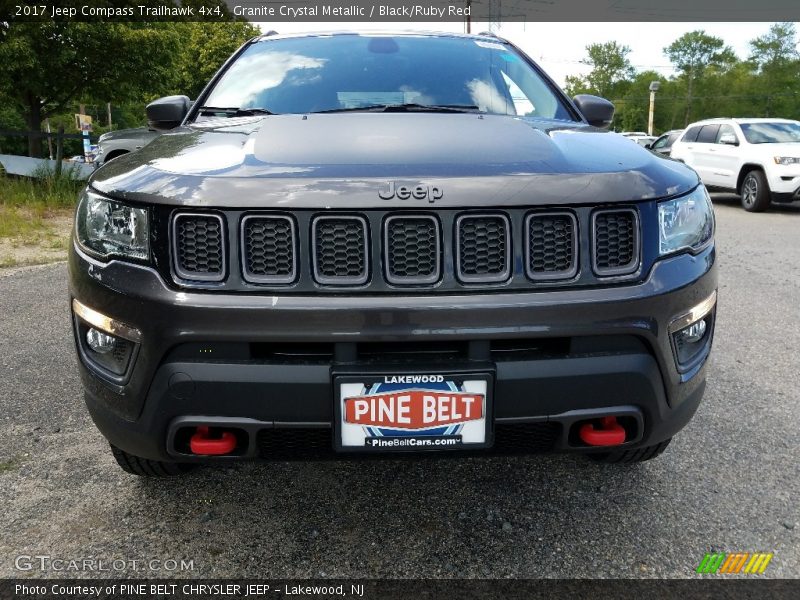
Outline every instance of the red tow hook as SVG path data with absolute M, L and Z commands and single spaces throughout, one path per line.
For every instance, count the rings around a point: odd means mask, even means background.
M 615 446 L 620 445 L 625 442 L 626 433 L 624 428 L 618 424 L 614 416 L 609 416 L 601 418 L 601 428 L 596 430 L 592 423 L 587 423 L 581 426 L 579 432 L 579 436 L 582 441 L 588 445 L 593 446 Z
M 198 426 L 196 431 L 192 436 L 190 440 L 190 449 L 193 454 L 204 455 L 223 455 L 230 454 L 235 449 L 237 441 L 235 435 L 231 432 L 225 431 L 221 432 L 221 436 L 213 438 L 209 436 L 209 426 Z

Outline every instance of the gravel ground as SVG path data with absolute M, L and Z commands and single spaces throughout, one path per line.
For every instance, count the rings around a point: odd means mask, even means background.
M 69 329 L 64 264 L 0 274 L 0 498 L 0 577 L 56 575 L 53 570 L 19 572 L 13 567 L 17 555 L 128 560 L 127 570 L 99 575 L 270 577 L 691 577 L 705 551 L 768 551 L 776 554 L 765 576 L 797 578 L 800 574 L 799 523 L 800 467 L 797 357 L 800 353 L 800 207 L 788 207 L 757 215 L 746 214 L 731 196 L 715 197 L 721 270 L 719 318 L 706 398 L 694 419 L 661 458 L 633 467 L 598 466 L 573 456 L 369 462 L 249 463 L 219 470 L 204 469 L 179 480 L 144 481 L 120 472 L 84 409 Z M 168 570 L 172 563 L 154 572 L 134 570 L 129 561 L 193 559 L 193 571 Z

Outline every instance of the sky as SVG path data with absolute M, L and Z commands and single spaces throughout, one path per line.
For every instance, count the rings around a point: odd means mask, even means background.
M 749 41 L 767 32 L 771 23 L 755 22 L 721 23 L 596 23 L 505 22 L 493 27 L 494 33 L 509 40 L 528 54 L 558 83 L 563 86 L 567 75 L 584 74 L 590 70 L 579 61 L 586 56 L 585 48 L 588 44 L 614 40 L 631 48 L 629 59 L 637 70 L 654 70 L 666 76 L 673 72 L 668 59 L 663 55 L 663 49 L 684 33 L 699 29 L 722 39 L 743 59 L 749 57 Z M 319 23 L 271 22 L 257 24 L 265 31 L 273 29 L 281 33 L 290 33 L 308 31 L 350 30 L 359 31 L 382 30 L 394 31 L 403 29 L 464 32 L 464 25 L 458 22 L 446 23 L 416 23 L 410 28 L 398 23 Z M 473 23 L 473 33 L 488 30 L 488 23 Z

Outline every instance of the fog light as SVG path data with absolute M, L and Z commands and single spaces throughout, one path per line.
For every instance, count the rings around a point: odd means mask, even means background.
M 678 335 L 682 337 L 684 342 L 689 343 L 695 343 L 700 341 L 704 336 L 707 329 L 706 320 L 701 320 L 678 332 Z
M 75 317 L 74 324 L 80 355 L 84 362 L 98 374 L 117 383 L 123 383 L 133 363 L 136 352 L 141 339 L 141 333 L 138 329 L 103 314 L 73 299 L 72 304 Z
M 716 290 L 701 302 L 694 306 L 690 310 L 674 320 L 670 323 L 669 330 L 672 335 L 676 361 L 679 369 L 690 368 L 706 352 L 709 347 L 717 296 Z
M 94 328 L 90 328 L 86 335 L 86 340 L 89 347 L 95 352 L 99 354 L 107 354 L 113 350 L 115 345 L 115 338 Z

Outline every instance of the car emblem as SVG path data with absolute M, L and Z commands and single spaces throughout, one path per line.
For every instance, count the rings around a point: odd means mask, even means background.
M 379 197 L 384 200 L 389 200 L 395 198 L 402 200 L 412 199 L 422 200 L 427 198 L 428 202 L 432 203 L 443 197 L 443 190 L 437 186 L 432 186 L 420 185 L 412 186 L 402 185 L 397 187 L 393 181 L 387 183 L 387 188 L 378 190 Z

